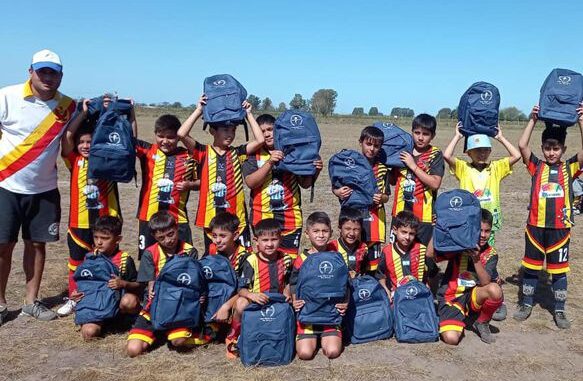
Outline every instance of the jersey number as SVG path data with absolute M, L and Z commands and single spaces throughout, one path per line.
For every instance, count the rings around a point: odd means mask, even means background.
M 558 250 L 559 256 L 559 262 L 563 263 L 568 261 L 568 248 L 561 248 Z

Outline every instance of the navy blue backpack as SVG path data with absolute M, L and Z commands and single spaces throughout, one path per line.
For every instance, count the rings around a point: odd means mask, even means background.
M 398 287 L 395 292 L 393 301 L 395 328 L 395 334 L 397 341 L 408 343 L 417 343 L 434 342 L 438 340 L 439 336 L 439 332 L 438 328 L 439 322 L 436 312 L 432 294 L 429 288 L 425 285 L 417 280 L 411 280 L 405 284 Z
M 218 123 L 236 125 L 243 124 L 245 128 L 245 133 L 248 141 L 248 135 L 247 126 L 245 121 L 246 113 L 242 106 L 247 97 L 247 92 L 241 83 L 229 74 L 220 74 L 205 78 L 203 86 L 205 96 L 207 97 L 206 104 L 203 108 L 203 115 L 204 121 L 203 130 L 209 124 Z
M 351 292 L 351 298 L 345 321 L 345 324 L 352 344 L 357 344 L 390 338 L 393 334 L 393 329 L 394 323 L 389 299 L 387 293 L 375 278 L 369 275 L 363 275 L 351 280 L 350 284 Z
M 108 287 L 108 281 L 112 278 L 112 274 L 119 276 L 119 270 L 110 259 L 101 254 L 95 254 L 91 253 L 86 256 L 83 263 L 78 266 L 73 276 L 76 283 L 78 291 L 84 294 L 83 298 L 76 305 L 75 323 L 79 325 L 88 323 L 99 322 L 115 317 L 119 311 L 119 305 L 121 298 L 121 294 L 119 290 L 114 290 Z
M 296 110 L 287 110 L 276 119 L 274 130 L 274 145 L 275 149 L 284 152 L 284 159 L 278 163 L 277 168 L 301 176 L 306 176 L 315 175 L 316 169 L 312 163 L 320 157 L 319 153 L 321 145 L 321 138 L 319 130 L 313 115 L 307 112 Z
M 377 183 L 375 178 L 373 169 L 364 155 L 357 151 L 344 149 L 330 158 L 328 165 L 330 179 L 333 188 L 339 188 L 343 186 L 349 186 L 353 191 L 347 199 L 341 201 L 341 208 L 349 207 L 360 210 L 365 210 L 373 205 L 373 195 L 378 192 Z
M 435 204 L 436 223 L 434 229 L 433 238 L 434 250 L 442 252 L 458 252 L 469 249 L 474 249 L 479 241 L 481 222 L 481 207 L 478 198 L 473 194 L 465 190 L 455 189 L 440 194 L 437 198 Z
M 578 119 L 577 109 L 583 100 L 583 76 L 579 73 L 566 69 L 557 69 L 551 71 L 542 86 L 540 92 L 539 111 L 538 118 L 543 121 L 563 127 L 568 127 L 574 125 Z
M 293 360 L 295 347 L 295 331 L 296 327 L 294 311 L 290 304 L 286 302 L 284 295 L 273 293 L 266 293 L 270 301 L 264 305 L 253 303 L 246 307 L 242 315 L 241 330 L 237 345 L 243 365 L 248 366 L 258 365 L 267 366 L 287 365 Z
M 207 283 L 208 293 L 207 301 L 204 314 L 204 321 L 208 323 L 213 321 L 212 317 L 224 303 L 228 301 L 233 296 L 237 290 L 237 276 L 228 258 L 218 254 L 216 255 L 205 255 L 199 262 L 202 267 L 202 271 Z
M 88 170 L 87 177 L 93 179 L 101 179 L 118 182 L 129 182 L 136 177 L 135 165 L 136 149 L 130 118 L 131 104 L 127 101 L 114 99 L 105 110 L 102 105 L 103 97 L 93 98 L 89 105 L 89 113 L 99 113 L 90 148 Z
M 296 287 L 296 295 L 298 299 L 306 301 L 304 305 L 298 314 L 298 321 L 304 324 L 317 324 L 334 325 L 342 323 L 342 317 L 338 312 L 335 305 L 344 302 L 348 288 L 348 268 L 340 253 L 336 252 L 320 252 L 320 253 L 308 255 L 300 268 Z
M 155 282 L 154 287 L 155 294 L 151 304 L 150 313 L 153 326 L 155 330 L 165 330 L 182 327 L 197 327 L 201 321 L 202 311 L 199 298 L 208 292 L 201 265 L 198 260 L 190 256 L 181 255 L 172 257 L 168 260 L 160 272 Z
M 458 108 L 458 118 L 462 125 L 459 131 L 466 137 L 476 134 L 484 134 L 491 137 L 495 137 L 498 132 L 498 126 L 500 99 L 500 94 L 498 89 L 492 84 L 485 82 L 477 82 L 472 85 L 461 97 Z
M 394 168 L 404 168 L 405 164 L 400 160 L 400 154 L 404 151 L 413 154 L 414 143 L 411 135 L 393 123 L 381 122 L 375 122 L 373 126 L 378 128 L 384 133 L 384 140 L 380 154 L 380 161 L 389 167 Z

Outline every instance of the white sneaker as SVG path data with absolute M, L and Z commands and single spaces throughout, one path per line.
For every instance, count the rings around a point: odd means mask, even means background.
M 67 316 L 71 314 L 75 311 L 76 303 L 76 302 L 70 299 L 67 299 L 67 302 L 63 305 L 57 310 L 57 314 L 61 317 L 63 317 Z

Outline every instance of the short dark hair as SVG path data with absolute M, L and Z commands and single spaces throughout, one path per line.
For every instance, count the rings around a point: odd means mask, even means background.
M 110 234 L 114 236 L 120 236 L 122 231 L 122 222 L 120 218 L 115 216 L 100 216 L 95 222 L 92 228 L 93 232 L 98 232 Z
M 240 220 L 237 216 L 231 213 L 227 212 L 221 212 L 211 219 L 209 227 L 211 231 L 215 229 L 220 229 L 228 231 L 231 233 L 235 233 L 239 231 Z
M 264 124 L 271 124 L 271 125 L 275 124 L 276 120 L 276 118 L 270 114 L 263 114 L 259 116 L 258 116 L 256 120 L 257 124 L 260 126 Z
M 412 126 L 412 131 L 418 128 L 422 128 L 430 131 L 432 135 L 436 135 L 437 122 L 434 116 L 424 113 L 418 115 L 413 119 Z
M 208 123 L 209 129 L 215 130 L 219 128 L 224 128 L 235 127 L 235 128 L 240 124 L 230 121 L 226 121 L 228 122 L 220 122 L 212 123 Z
M 327 225 L 331 230 L 331 222 L 330 218 L 327 213 L 318 211 L 314 212 L 309 215 L 306 221 L 306 227 L 309 228 L 316 224 L 321 223 Z
M 175 218 L 166 210 L 162 210 L 157 212 L 152 215 L 148 223 L 151 234 L 153 234 L 158 231 L 169 229 L 177 226 L 177 222 Z
M 81 136 L 86 134 L 93 135 L 94 131 L 93 125 L 89 123 L 86 122 L 81 125 L 77 130 L 74 135 L 74 140 L 75 144 L 78 144 L 78 142 Z
M 542 133 L 541 143 L 544 145 L 559 145 L 564 146 L 566 140 L 567 132 L 566 128 L 551 126 L 547 126 Z
M 154 132 L 157 133 L 164 131 L 168 131 L 172 132 L 177 133 L 179 128 L 180 128 L 181 124 L 180 120 L 174 115 L 166 114 L 161 116 L 155 121 Z
M 419 220 L 412 212 L 407 210 L 403 210 L 396 215 L 392 222 L 392 224 L 395 229 L 399 229 L 401 227 L 410 227 L 411 229 L 418 230 L 420 224 Z
M 488 210 L 484 208 L 482 208 L 481 211 L 481 222 L 489 224 L 491 227 L 493 224 L 493 217 L 492 213 Z
M 338 224 L 339 228 L 341 228 L 345 223 L 349 221 L 359 223 L 362 228 L 363 217 L 362 212 L 356 209 L 346 207 L 348 208 L 342 208 L 339 215 Z
M 275 234 L 280 235 L 282 231 L 282 227 L 280 223 L 276 219 L 272 218 L 268 218 L 259 221 L 254 227 L 254 234 L 257 238 L 263 235 L 268 235 Z
M 359 138 L 359 142 L 361 143 L 366 140 L 371 139 L 369 140 L 379 141 L 382 143 L 384 140 L 384 134 L 382 130 L 374 126 L 367 126 L 362 130 Z

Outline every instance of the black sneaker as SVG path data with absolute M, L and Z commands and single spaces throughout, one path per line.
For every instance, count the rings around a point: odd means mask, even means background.
M 505 304 L 501 304 L 500 306 L 495 312 L 492 317 L 492 320 L 497 321 L 502 321 L 506 319 L 507 315 L 507 308 Z
M 478 334 L 481 340 L 486 343 L 489 344 L 493 343 L 497 340 L 496 339 L 492 334 L 490 329 L 489 322 L 485 322 L 481 323 L 477 321 L 475 321 L 473 325 L 473 327 Z
M 6 305 L 0 305 L 0 326 L 3 324 L 6 319 L 8 315 L 8 309 Z
M 554 314 L 554 320 L 557 327 L 561 329 L 569 329 L 571 325 L 571 324 L 567 318 L 565 312 L 563 311 L 555 311 Z
M 518 321 L 525 321 L 531 315 L 532 309 L 533 307 L 529 305 L 520 305 L 517 311 L 514 313 L 513 318 Z

